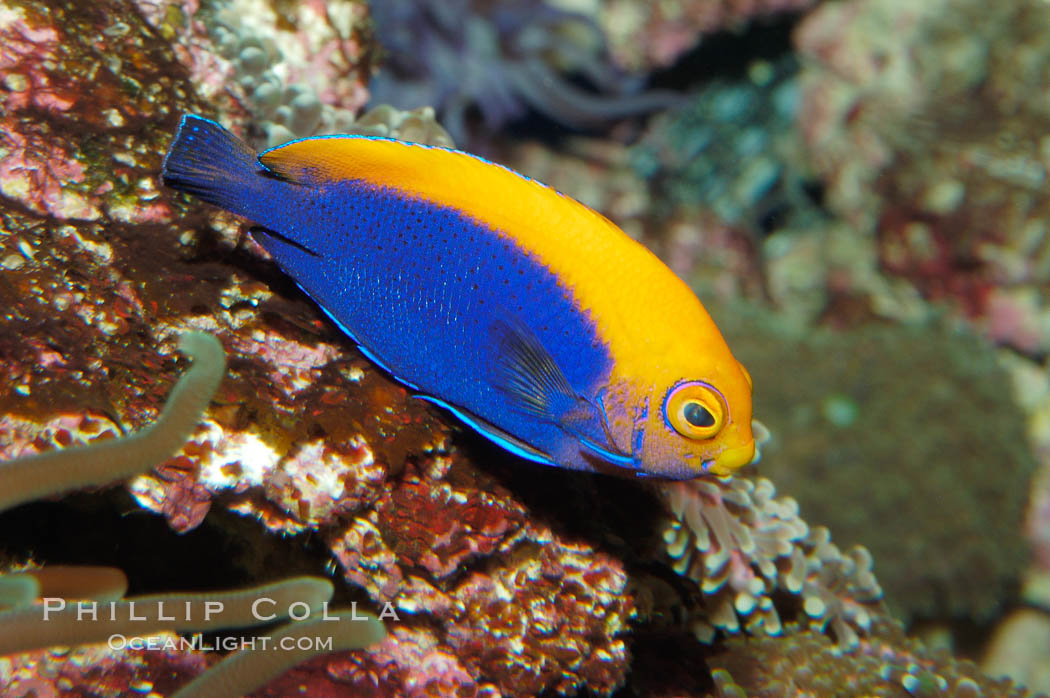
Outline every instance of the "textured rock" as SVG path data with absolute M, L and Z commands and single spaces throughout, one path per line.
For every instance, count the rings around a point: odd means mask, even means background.
M 804 137 L 828 187 L 828 203 L 863 234 L 877 237 L 882 267 L 913 282 L 929 298 L 945 300 L 984 322 L 992 338 L 1030 354 L 1044 354 L 1050 345 L 1050 316 L 1043 288 L 1048 274 L 1045 222 L 1050 202 L 1044 184 L 1049 163 L 1044 127 L 1048 114 L 1044 75 L 1050 59 L 1050 8 L 1037 0 L 998 4 L 991 13 L 985 4 L 968 0 L 938 0 L 917 5 L 899 1 L 852 0 L 825 4 L 806 17 L 796 33 L 796 44 L 806 57 L 800 123 Z

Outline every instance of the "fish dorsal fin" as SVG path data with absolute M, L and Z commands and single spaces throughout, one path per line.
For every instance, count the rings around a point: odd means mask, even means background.
M 368 174 L 375 174 L 374 167 L 371 163 L 376 161 L 376 153 L 386 149 L 371 144 L 374 139 L 361 136 L 326 136 L 296 140 L 267 150 L 259 154 L 259 162 L 268 170 L 286 180 L 302 184 L 315 184 L 333 181 L 369 179 Z
M 405 189 L 428 198 L 444 200 L 449 192 L 472 188 L 463 181 L 494 176 L 504 185 L 528 183 L 549 191 L 548 187 L 495 163 L 461 151 L 370 136 L 335 135 L 300 139 L 267 150 L 259 155 L 259 162 L 270 171 L 287 180 L 302 183 L 315 183 L 348 180 L 356 180 Z M 454 173 L 458 178 L 449 180 Z
M 600 240 L 619 230 L 600 214 L 547 186 L 503 166 L 462 151 L 367 136 L 322 136 L 295 141 L 264 151 L 258 161 L 272 173 L 286 180 L 305 185 L 315 185 L 344 181 L 352 181 L 398 191 L 405 195 L 469 213 L 476 220 L 498 228 L 512 229 L 532 237 L 546 237 L 548 226 L 558 229 L 575 229 L 580 236 L 588 231 Z M 537 216 L 547 223 L 537 226 Z M 530 247 L 539 240 L 534 240 L 525 246 Z

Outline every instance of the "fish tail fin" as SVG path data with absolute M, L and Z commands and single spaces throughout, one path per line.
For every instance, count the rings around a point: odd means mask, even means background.
M 251 194 L 264 180 L 259 176 L 262 169 L 257 160 L 256 153 L 245 143 L 214 121 L 188 113 L 183 117 L 176 135 L 164 160 L 162 175 L 165 184 L 175 189 L 195 196 L 232 212 L 250 216 L 248 203 Z

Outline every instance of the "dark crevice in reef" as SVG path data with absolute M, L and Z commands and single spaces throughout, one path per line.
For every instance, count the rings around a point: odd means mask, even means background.
M 559 533 L 574 539 L 583 540 L 601 550 L 622 559 L 637 558 L 654 549 L 654 533 L 660 530 L 659 521 L 666 511 L 657 498 L 634 478 L 607 476 L 535 465 L 510 456 L 483 438 L 464 430 L 456 433 L 457 443 L 473 462 L 487 464 L 486 468 L 527 507 L 534 517 L 545 522 Z
M 216 507 L 198 528 L 181 535 L 172 530 L 164 518 L 142 510 L 125 490 L 117 488 L 100 493 L 77 493 L 56 501 L 39 501 L 17 507 L 0 515 L 0 547 L 7 559 L 18 562 L 31 560 L 39 564 L 77 564 L 114 566 L 124 571 L 129 578 L 129 595 L 160 592 L 221 589 L 261 583 L 298 574 L 321 574 L 330 555 L 319 540 L 312 543 L 306 537 L 278 537 L 267 533 L 259 523 Z
M 791 38 L 795 28 L 803 16 L 802 12 L 787 12 L 771 18 L 755 21 L 740 29 L 720 31 L 703 36 L 693 48 L 684 54 L 673 64 L 650 74 L 644 86 L 644 90 L 676 92 L 683 94 L 683 104 L 687 103 L 688 93 L 716 80 L 735 82 L 746 80 L 748 71 L 755 61 L 763 60 L 773 63 L 796 54 Z M 590 129 L 567 126 L 530 107 L 523 116 L 509 123 L 504 130 L 508 141 L 535 140 L 552 143 L 572 134 L 596 134 Z M 640 124 L 644 122 L 644 116 L 640 113 L 636 128 L 620 132 L 631 140 L 640 133 Z M 567 81 L 586 93 L 591 88 L 586 82 L 571 75 Z M 482 116 L 475 109 L 467 111 L 467 122 L 477 125 Z M 604 124 L 598 131 L 607 130 L 610 124 Z
M 681 56 L 674 64 L 663 70 L 654 72 L 650 78 L 649 87 L 686 91 L 715 79 L 737 81 L 745 78 L 750 67 L 757 59 L 772 62 L 793 54 L 792 34 L 801 17 L 802 13 L 787 13 L 768 20 L 752 22 L 742 31 L 722 31 L 704 36 L 692 49 Z

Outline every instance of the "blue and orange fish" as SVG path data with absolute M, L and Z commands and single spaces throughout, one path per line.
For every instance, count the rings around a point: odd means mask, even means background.
M 193 115 L 185 116 L 164 163 L 164 183 L 255 222 L 254 237 L 370 359 L 423 398 L 443 407 L 491 440 L 529 461 L 575 469 L 685 480 L 708 472 L 725 477 L 754 459 L 756 449 L 752 429 L 751 380 L 692 291 L 650 252 L 598 213 L 534 180 L 467 153 L 374 137 L 332 136 L 300 139 L 258 154 L 215 122 Z

